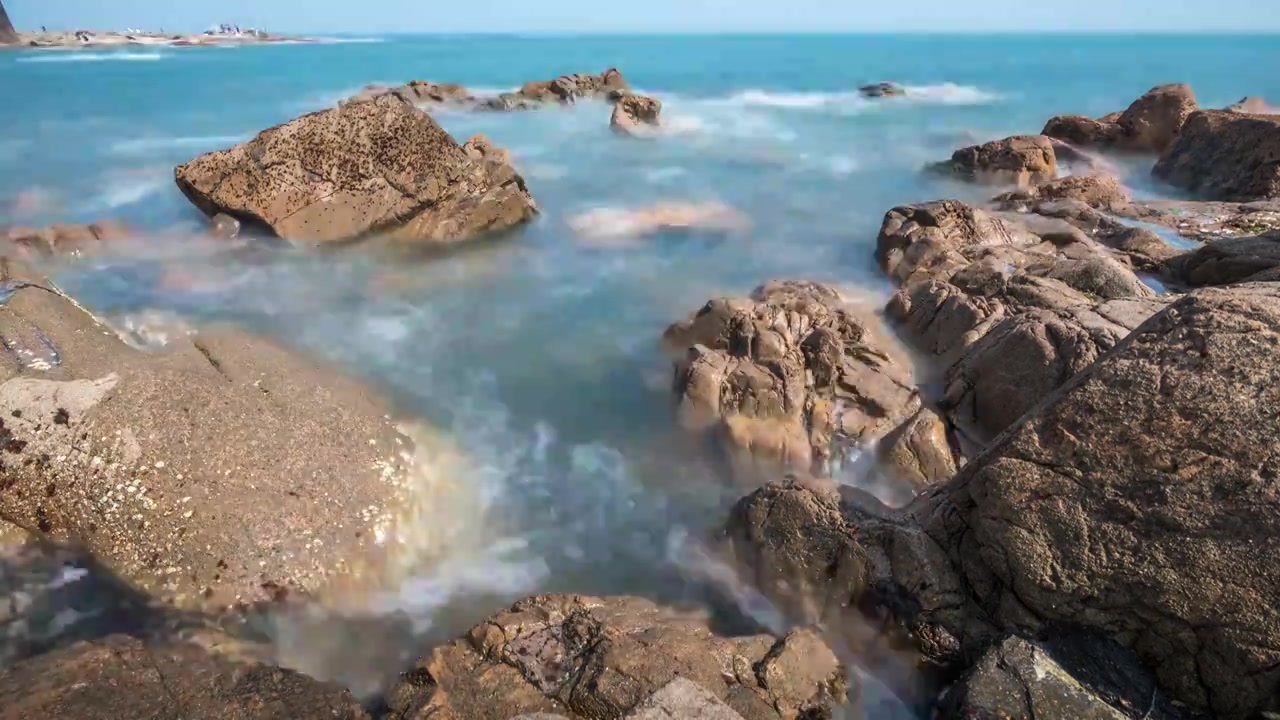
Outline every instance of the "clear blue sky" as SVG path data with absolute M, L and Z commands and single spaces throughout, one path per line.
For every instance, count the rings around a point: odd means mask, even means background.
M 110 29 L 129 27 L 189 31 L 224 22 L 294 33 L 487 32 L 637 32 L 792 31 L 871 32 L 1136 30 L 1173 31 L 1280 31 L 1280 0 L 1077 0 L 1071 3 L 1046 3 L 1033 0 L 882 0 L 874 3 L 851 0 L 637 0 L 630 2 L 582 0 L 2 0 L 17 28 Z

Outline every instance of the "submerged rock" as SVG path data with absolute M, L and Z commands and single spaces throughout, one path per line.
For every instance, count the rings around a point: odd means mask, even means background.
M 768 720 L 829 716 L 833 706 L 846 701 L 848 679 L 834 653 L 809 630 L 797 630 L 780 639 L 765 635 L 729 638 L 716 635 L 701 616 L 671 612 L 644 599 L 624 597 L 600 598 L 571 595 L 541 595 L 523 600 L 472 629 L 465 638 L 440 648 L 419 662 L 387 696 L 392 720 L 432 717 L 474 720 L 502 720 L 523 714 L 549 713 L 575 720 L 590 718 L 666 718 L 660 707 L 688 711 L 701 706 L 710 718 Z
M 1186 84 L 1169 84 L 1155 87 L 1136 100 L 1122 113 L 1109 115 L 1096 120 L 1081 116 L 1057 116 L 1048 121 L 1042 134 L 1084 147 L 1111 147 L 1125 151 L 1161 153 L 1173 143 L 1190 114 L 1199 108 L 1194 93 Z
M 131 232 L 122 222 L 103 220 L 91 224 L 83 225 L 58 224 L 39 229 L 13 227 L 3 230 L 0 236 L 20 250 L 37 255 L 74 255 L 91 250 L 101 242 L 128 238 Z
M 953 154 L 950 160 L 932 167 L 937 170 L 971 181 L 999 184 L 1032 185 L 1052 179 L 1056 175 L 1057 167 L 1054 147 L 1048 138 L 1042 135 L 1030 136 L 1016 136 L 960 149 Z
M 1154 176 L 1175 186 L 1198 194 L 1208 199 L 1242 201 L 1280 197 L 1280 116 L 1248 115 L 1225 111 L 1199 111 L 1189 117 L 1177 141 L 1163 155 L 1151 171 Z
M 859 92 L 863 97 L 870 98 L 876 98 L 897 96 L 901 96 L 906 94 L 905 88 L 896 83 L 885 81 L 866 85 L 859 88 Z
M 629 95 L 618 100 L 615 105 L 610 120 L 611 127 L 616 131 L 626 135 L 639 135 L 650 129 L 660 125 L 661 102 L 653 98 L 637 95 Z
M 681 231 L 719 233 L 731 233 L 748 229 L 751 223 L 748 217 L 730 206 L 716 202 L 703 203 L 680 201 L 668 201 L 642 208 L 599 208 L 581 213 L 568 219 L 568 226 L 588 244 L 603 246 L 625 245 L 636 238 L 668 231 Z
M 397 513 L 409 445 L 386 418 L 387 408 L 364 387 L 263 340 L 227 328 L 172 337 L 162 353 L 136 351 L 38 276 L 22 275 L 10 265 L 3 279 L 8 289 L 0 329 L 8 352 L 0 363 L 0 435 L 6 451 L 0 455 L 5 490 L 0 495 L 0 513 L 51 538 L 79 542 L 114 571 L 147 590 L 180 604 L 247 602 L 293 590 L 318 591 L 332 575 L 359 570 Z
M 99 640 L 82 642 L 19 663 L 0 672 L 0 697 L 4 702 L 4 715 L 16 718 L 58 718 L 62 720 L 94 720 L 105 717 L 126 718 L 180 717 L 192 720 L 292 720 L 296 718 L 333 718 L 337 720 L 365 720 L 369 717 L 345 690 L 278 667 L 230 661 L 196 644 L 179 641 L 150 641 L 124 635 L 112 635 Z
M 250 141 L 227 150 L 205 154 L 176 169 L 177 185 L 207 215 L 222 213 L 259 223 L 286 240 L 335 241 L 381 234 L 395 240 L 438 243 L 456 241 L 526 222 L 537 212 L 523 180 L 508 163 L 476 161 L 428 115 L 396 95 L 390 94 L 303 116 L 263 132 Z
M 689 320 L 669 327 L 666 339 L 685 353 L 676 366 L 674 386 L 681 424 L 691 430 L 708 431 L 723 444 L 741 469 L 760 468 L 767 474 L 786 467 L 822 471 L 851 448 L 883 436 L 921 407 L 906 359 L 871 310 L 848 303 L 835 289 L 812 282 L 772 282 L 758 288 L 749 299 L 722 298 L 711 301 Z

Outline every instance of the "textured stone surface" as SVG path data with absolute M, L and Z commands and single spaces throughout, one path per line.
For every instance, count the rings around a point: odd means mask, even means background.
M 1071 200 L 1082 202 L 1091 207 L 1101 209 L 1123 208 L 1131 203 L 1131 196 L 1114 176 L 1077 175 L 1054 179 L 1029 188 L 1012 191 L 996 197 L 993 202 L 1003 209 L 1010 210 L 1029 207 L 1041 202 Z
M 481 110 L 500 111 L 527 110 L 550 106 L 571 104 L 580 99 L 600 99 L 617 100 L 629 93 L 629 85 L 620 72 L 613 67 L 597 75 L 589 74 L 564 75 L 552 80 L 525 83 L 520 90 L 484 100 L 479 106 Z
M 676 678 L 655 693 L 627 716 L 627 720 L 742 720 L 742 716 L 726 705 L 712 693 L 693 682 L 682 678 Z
M 531 219 L 537 208 L 521 178 L 508 163 L 478 159 L 467 153 L 429 116 L 393 92 L 303 116 L 260 133 L 251 141 L 222 151 L 205 154 L 175 169 L 176 184 L 193 203 L 208 215 L 222 213 L 263 226 L 286 240 L 336 241 L 378 234 L 405 241 L 449 242 L 507 228 Z
M 1057 164 L 1054 147 L 1048 138 L 1042 135 L 1016 136 L 960 149 L 953 154 L 950 160 L 939 164 L 936 169 L 967 180 L 996 184 L 1033 185 L 1053 178 L 1057 170 Z
M 640 598 L 547 595 L 528 598 L 469 631 L 467 638 L 439 648 L 418 664 L 389 695 L 390 717 L 399 720 L 505 720 L 521 713 L 552 712 L 575 720 L 622 717 L 653 705 L 654 693 L 674 693 L 671 683 L 679 678 L 695 684 L 746 720 L 769 720 L 820 717 L 847 696 L 845 674 L 834 654 L 809 631 L 795 631 L 780 640 L 766 635 L 731 638 L 716 636 L 701 617 L 669 611 Z
M 667 342 L 684 350 L 684 358 L 677 363 L 674 386 L 682 425 L 693 430 L 710 430 L 728 446 L 734 459 L 741 457 L 745 464 L 758 463 L 767 474 L 782 468 L 821 469 L 840 458 L 844 449 L 880 438 L 912 414 L 921 406 L 906 360 L 872 311 L 849 303 L 835 289 L 815 283 L 773 282 L 758 288 L 750 298 L 713 299 L 688 321 L 673 325 L 666 333 Z
M 138 352 L 39 278 L 9 265 L 2 277 L 12 291 L 0 313 L 0 334 L 8 351 L 0 360 L 0 433 L 4 446 L 0 511 L 6 517 L 57 539 L 78 540 L 120 575 L 167 597 L 192 603 L 209 591 L 219 601 L 270 597 L 288 588 L 316 590 L 330 574 L 359 563 L 396 513 L 410 446 L 385 417 L 388 409 L 366 388 L 258 338 L 225 328 L 169 338 L 163 352 Z
M 953 199 L 896 207 L 885 214 L 877 241 L 876 258 L 884 272 L 899 285 L 952 273 L 969 264 L 970 260 L 960 251 L 976 247 L 1032 245 L 1040 240 L 1023 227 Z
M 661 121 L 660 115 L 662 108 L 661 102 L 651 97 L 636 95 L 628 95 L 616 101 L 610 120 L 611 127 L 620 134 L 631 135 L 644 134 L 647 130 L 659 126 Z
M 100 718 L 181 718 L 193 720 L 293 720 L 297 718 L 332 718 L 336 720 L 367 720 L 368 716 L 345 690 L 290 671 L 264 665 L 232 663 L 192 643 L 145 641 L 124 635 L 113 635 L 97 641 L 85 641 L 20 663 L 0 673 L 0 716 L 7 718 L 56 718 L 64 720 L 96 720 Z
M 1280 230 L 1274 230 L 1258 236 L 1222 239 L 1206 243 L 1203 247 L 1169 260 L 1167 266 L 1169 275 L 1177 282 L 1190 286 L 1223 285 L 1260 280 L 1274 279 L 1274 275 L 1280 267 Z
M 1122 113 L 1110 115 L 1096 120 L 1080 116 L 1061 116 L 1050 119 L 1042 131 L 1044 135 L 1063 140 L 1076 145 L 1110 147 L 1130 151 L 1160 153 L 1173 144 L 1188 116 L 1199 108 L 1194 93 L 1189 86 L 1182 84 L 1170 84 L 1155 87 L 1136 100 Z
M 1209 199 L 1243 201 L 1280 197 L 1280 115 L 1249 115 L 1226 111 L 1200 111 L 1189 117 L 1177 141 L 1165 152 L 1152 170 L 1154 176 L 1175 186 Z

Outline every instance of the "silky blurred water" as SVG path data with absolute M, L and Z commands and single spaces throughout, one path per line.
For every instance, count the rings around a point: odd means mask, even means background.
M 726 506 L 746 491 L 718 479 L 671 427 L 669 364 L 656 343 L 664 327 L 718 294 L 743 293 L 769 278 L 809 278 L 885 292 L 870 257 L 880 217 L 894 204 L 949 196 L 980 200 L 991 192 L 920 174 L 919 167 L 969 143 L 1038 130 L 1052 114 L 1117 111 L 1155 84 L 1188 81 L 1205 107 L 1222 107 L 1248 94 L 1280 98 L 1280 39 L 1260 36 L 1059 36 L 397 37 L 371 42 L 257 47 L 5 52 L 0 65 L 0 225 L 122 219 L 150 238 L 114 256 L 86 259 L 59 269 L 57 280 L 105 318 L 162 310 L 190 320 L 232 320 L 249 325 L 368 379 L 452 447 L 413 516 L 433 546 L 403 584 L 369 602 L 378 608 L 404 610 L 425 623 L 460 597 L 510 598 L 540 589 L 682 597 L 694 574 L 672 537 L 697 537 L 722 521 Z M 364 85 L 422 79 L 463 83 L 476 92 L 507 90 L 529 80 L 619 67 L 634 87 L 663 99 L 667 130 L 654 140 L 625 140 L 611 134 L 604 104 L 522 114 L 439 113 L 436 118 L 460 140 L 480 131 L 510 150 L 544 212 L 530 227 L 444 258 L 418 258 L 379 251 L 244 250 L 232 253 L 190 239 L 203 220 L 172 184 L 173 166 L 350 95 Z M 719 235 L 666 233 L 621 247 L 594 246 L 570 232 L 569 218 L 592 209 L 641 207 L 666 200 L 722 202 L 748 217 L 750 229 Z M 907 85 L 907 98 L 864 100 L 855 88 L 882 79 Z M 1126 161 L 1130 183 L 1149 196 L 1167 194 L 1145 177 L 1147 163 Z

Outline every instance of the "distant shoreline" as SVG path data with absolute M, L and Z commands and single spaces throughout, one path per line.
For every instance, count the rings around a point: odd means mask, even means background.
M 65 50 L 118 47 L 185 47 L 230 46 L 269 44 L 323 43 L 327 40 L 322 38 L 279 35 L 257 32 L 231 33 L 173 33 L 106 31 L 51 31 L 47 32 L 20 32 L 16 43 L 0 44 L 0 48 Z

